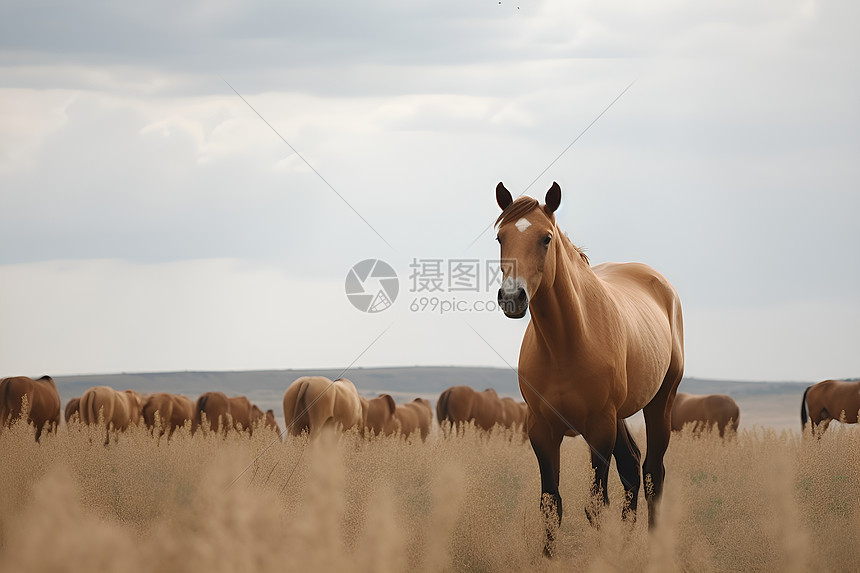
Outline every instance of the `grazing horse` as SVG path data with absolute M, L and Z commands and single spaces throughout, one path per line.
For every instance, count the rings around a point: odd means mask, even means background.
M 8 426 L 23 415 L 23 402 L 26 397 L 28 411 L 26 422 L 35 425 L 35 440 L 39 440 L 43 430 L 50 432 L 58 427 L 60 420 L 60 399 L 54 380 L 49 376 L 43 376 L 37 380 L 22 376 L 0 379 L 0 428 Z
M 516 412 L 515 402 L 511 399 L 501 399 L 493 388 L 478 392 L 468 386 L 453 386 L 443 391 L 437 401 L 436 408 L 437 419 L 441 425 L 446 422 L 450 423 L 452 428 L 458 431 L 470 422 L 474 422 L 476 427 L 485 430 L 490 430 L 497 425 L 509 428 L 515 423 L 522 423 L 524 414 Z
M 858 423 L 858 411 L 860 411 L 860 380 L 854 381 L 826 380 L 808 387 L 804 392 L 801 408 L 802 427 L 805 429 L 807 422 L 811 422 L 813 431 L 819 435 L 824 432 L 832 420 L 841 421 L 852 424 Z
M 374 435 L 393 435 L 399 433 L 403 437 L 408 437 L 417 430 L 422 440 L 426 439 L 432 425 L 433 412 L 428 399 L 418 398 L 406 404 L 397 405 L 389 394 L 383 394 L 368 401 L 361 396 L 363 410 L 365 414 L 365 432 Z
M 322 376 L 303 376 L 294 381 L 285 392 L 283 400 L 286 428 L 292 435 L 299 435 L 305 430 L 313 437 L 325 427 L 334 426 L 345 430 L 353 428 L 363 428 L 365 415 L 362 401 L 353 383 L 349 379 L 341 378 L 334 381 Z
M 709 428 L 716 425 L 721 437 L 725 435 L 726 429 L 736 433 L 739 424 L 740 412 L 738 404 L 729 396 L 723 394 L 701 395 L 694 395 L 686 393 L 677 392 L 673 406 L 671 418 L 672 430 L 679 431 L 687 424 L 693 424 L 697 428 Z
M 167 432 L 169 437 L 176 429 L 182 427 L 188 421 L 194 421 L 194 405 L 190 399 L 183 395 L 177 395 L 163 392 L 159 392 L 150 395 L 143 401 L 142 416 L 146 426 L 157 431 L 159 436 Z M 156 427 L 156 416 L 158 420 L 158 427 Z
M 433 414 L 433 410 L 429 401 L 423 398 L 415 398 L 414 400 L 405 404 L 398 405 L 395 414 L 397 420 L 399 425 L 398 429 L 405 438 L 417 431 L 423 442 L 429 433 L 432 426 Z
M 381 394 L 375 398 L 367 399 L 360 397 L 363 412 L 364 422 L 364 426 L 363 433 L 371 435 L 394 435 L 397 431 L 397 422 L 395 416 L 397 406 L 392 396 L 388 394 Z
M 254 404 L 252 407 L 252 425 L 262 423 L 263 427 L 270 429 L 280 436 L 281 432 L 276 420 L 273 410 L 269 409 L 264 412 Z
M 528 412 L 528 407 L 525 402 L 517 401 L 510 397 L 506 397 L 501 399 L 503 414 L 503 426 L 511 428 L 517 426 L 525 431 Z
M 118 391 L 108 386 L 94 386 L 85 391 L 81 397 L 79 414 L 82 423 L 90 425 L 102 423 L 106 426 L 106 435 L 105 444 L 109 444 L 111 431 L 123 431 L 132 425 L 137 425 L 141 418 L 141 412 L 143 399 L 140 394 L 133 390 Z
M 72 421 L 72 420 L 76 415 L 79 422 L 80 418 L 80 397 L 74 397 L 69 400 L 66 405 L 64 413 L 65 420 L 67 424 Z
M 193 412 L 194 418 L 192 424 L 195 429 L 203 424 L 204 414 L 207 421 L 206 428 L 212 431 L 220 431 L 225 434 L 231 429 L 252 433 L 254 424 L 259 419 L 264 417 L 263 413 L 244 396 L 229 397 L 221 391 L 203 393 L 196 401 Z
M 519 385 L 529 409 L 529 438 L 539 465 L 542 492 L 541 505 L 547 528 L 545 554 L 552 556 L 554 529 L 561 523 L 562 509 L 559 492 L 560 446 L 564 434 L 580 432 L 590 447 L 594 479 L 592 486 L 593 501 L 585 511 L 595 525 L 601 502 L 608 505 L 607 484 L 610 457 L 614 455 L 627 498 L 622 515 L 635 519 L 640 479 L 638 449 L 623 420 L 641 409 L 645 413 L 647 449 L 644 465 L 650 528 L 654 525 L 656 507 L 662 493 L 665 474 L 663 460 L 670 438 L 670 415 L 675 393 L 682 377 L 684 361 L 681 306 L 676 291 L 668 281 L 654 269 L 639 263 L 607 263 L 592 267 L 584 253 L 558 228 L 554 214 L 561 201 L 561 188 L 554 182 L 541 207 L 536 199 L 524 196 L 515 201 L 501 182 L 495 192 L 502 211 L 496 222 L 501 250 L 502 285 L 498 293 L 499 304 L 508 318 L 522 318 L 529 310 L 531 315 L 521 346 L 518 371 Z

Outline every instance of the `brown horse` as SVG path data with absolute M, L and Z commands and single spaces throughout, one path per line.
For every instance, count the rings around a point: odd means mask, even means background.
M 399 426 L 398 431 L 405 437 L 411 436 L 414 432 L 418 432 L 422 440 L 426 440 L 432 426 L 433 415 L 433 411 L 429 401 L 423 398 L 415 398 L 414 400 L 405 404 L 398 405 L 395 414 Z
M 252 425 L 262 424 L 266 428 L 270 429 L 280 436 L 281 432 L 276 420 L 273 410 L 269 409 L 264 412 L 254 404 L 252 407 Z
M 142 410 L 142 416 L 145 423 L 148 427 L 157 431 L 159 436 L 167 432 L 169 437 L 178 428 L 184 426 L 187 421 L 194 421 L 194 405 L 190 399 L 183 395 L 179 395 L 161 392 L 148 395 L 144 400 Z
M 360 397 L 354 385 L 350 380 L 343 378 L 333 381 L 321 376 L 304 376 L 294 381 L 285 392 L 283 400 L 286 428 L 292 435 L 299 435 L 306 430 L 312 437 L 325 427 L 338 427 L 344 430 L 363 427 L 365 415 Z
M 118 391 L 108 386 L 94 386 L 85 391 L 81 397 L 79 414 L 82 423 L 92 425 L 104 423 L 106 431 L 105 444 L 109 444 L 111 431 L 123 431 L 132 425 L 137 425 L 140 421 L 143 398 L 140 394 L 133 390 Z
M 394 435 L 397 431 L 397 422 L 395 416 L 397 406 L 392 396 L 388 394 L 382 394 L 374 398 L 368 400 L 360 396 L 364 420 L 364 434 L 374 435 Z
M 394 435 L 399 433 L 403 437 L 408 437 L 415 432 L 419 432 L 421 439 L 425 440 L 431 428 L 433 415 L 429 400 L 418 398 L 406 404 L 397 405 L 389 394 L 383 394 L 368 401 L 361 396 L 365 419 L 365 432 L 374 435 Z
M 213 431 L 220 431 L 225 434 L 231 429 L 252 433 L 256 421 L 264 417 L 263 413 L 244 396 L 229 397 L 221 391 L 203 393 L 197 400 L 194 407 L 194 419 L 192 424 L 195 429 L 203 425 L 203 419 L 205 415 L 207 429 Z
M 694 395 L 686 393 L 678 392 L 673 405 L 671 418 L 672 430 L 679 431 L 687 424 L 693 424 L 696 428 L 709 428 L 716 425 L 720 436 L 724 436 L 727 430 L 736 432 L 739 424 L 740 412 L 738 405 L 730 396 L 722 394 L 704 395 Z
M 811 422 L 813 432 L 819 435 L 824 432 L 832 420 L 841 421 L 852 424 L 858 423 L 858 411 L 860 411 L 860 380 L 854 381 L 826 380 L 809 387 L 804 391 L 801 412 L 802 427 L 805 429 L 808 422 Z
M 525 433 L 528 410 L 528 406 L 525 402 L 517 401 L 510 397 L 506 397 L 501 399 L 503 414 L 503 421 L 502 425 L 509 428 L 516 427 L 520 427 Z
M 660 273 L 641 263 L 608 263 L 592 267 L 584 253 L 557 227 L 554 214 L 561 201 L 561 188 L 553 182 L 543 207 L 531 196 L 514 200 L 501 182 L 495 193 L 502 212 L 497 221 L 503 280 L 497 300 L 508 318 L 522 318 L 529 310 L 531 315 L 521 346 L 518 373 L 520 389 L 530 410 L 528 435 L 539 464 L 542 492 L 541 506 L 547 521 L 546 554 L 553 554 L 553 530 L 561 522 L 562 508 L 559 494 L 560 444 L 566 432 L 580 433 L 589 445 L 595 477 L 591 490 L 595 500 L 585 511 L 594 524 L 601 502 L 608 505 L 607 484 L 610 457 L 614 455 L 627 498 L 623 515 L 634 520 L 640 484 L 639 451 L 623 420 L 643 409 L 646 423 L 647 449 L 644 466 L 650 527 L 654 525 L 656 506 L 663 489 L 665 470 L 663 460 L 670 438 L 670 414 L 684 363 L 681 308 L 675 289 Z
M 60 399 L 54 380 L 49 376 L 43 376 L 37 380 L 22 376 L 0 379 L 0 428 L 9 426 L 23 414 L 23 402 L 26 397 L 28 411 L 26 422 L 35 425 L 35 439 L 39 441 L 42 431 L 52 432 L 58 427 L 60 420 Z
M 478 392 L 468 386 L 453 386 L 443 391 L 437 401 L 436 408 L 437 419 L 441 426 L 448 421 L 453 429 L 459 431 L 470 422 L 474 422 L 476 427 L 485 430 L 490 430 L 497 425 L 508 428 L 516 423 L 523 424 L 525 413 L 511 398 L 501 399 L 493 388 Z
M 69 400 L 66 405 L 64 413 L 65 420 L 67 424 L 72 421 L 72 420 L 76 415 L 79 422 L 80 418 L 80 397 L 74 397 Z

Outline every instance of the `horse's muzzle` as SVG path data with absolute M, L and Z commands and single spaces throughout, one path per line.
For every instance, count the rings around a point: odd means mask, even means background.
M 528 296 L 524 288 L 520 287 L 510 290 L 500 288 L 498 292 L 498 304 L 508 318 L 520 318 L 524 317 L 528 308 Z

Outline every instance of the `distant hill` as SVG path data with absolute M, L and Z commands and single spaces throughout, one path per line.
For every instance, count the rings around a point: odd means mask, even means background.
M 392 367 L 387 368 L 354 368 L 345 373 L 336 369 L 215 372 L 130 373 L 84 376 L 63 376 L 55 378 L 63 403 L 73 396 L 79 396 L 88 388 L 95 385 L 106 385 L 120 390 L 130 388 L 145 393 L 164 391 L 183 394 L 194 398 L 207 391 L 221 391 L 231 395 L 244 395 L 265 409 L 271 408 L 279 415 L 284 391 L 293 380 L 304 375 L 322 375 L 333 379 L 343 375 L 354 382 L 360 393 L 368 397 L 389 392 L 399 403 L 420 396 L 434 401 L 445 388 L 456 385 L 467 385 L 477 389 L 494 388 L 499 394 L 520 398 L 515 371 L 504 368 L 460 367 Z M 741 405 L 741 427 L 757 424 L 780 428 L 799 427 L 799 410 L 802 393 L 810 382 L 753 382 L 725 381 L 684 378 L 679 390 L 696 394 L 723 393 L 731 396 Z
M 330 369 L 221 372 L 185 372 L 95 375 L 91 376 L 64 376 L 55 378 L 61 395 L 64 399 L 79 395 L 91 385 L 105 385 L 120 389 L 132 388 L 145 393 L 161 391 L 183 393 L 194 397 L 204 392 L 218 390 L 228 393 L 251 395 L 262 392 L 268 393 L 275 391 L 282 395 L 291 382 L 302 376 L 319 375 L 334 379 L 343 376 L 353 381 L 361 393 L 369 396 L 378 393 L 416 394 L 440 394 L 445 388 L 455 385 L 468 385 L 479 389 L 492 388 L 505 395 L 519 395 L 516 373 L 509 369 L 444 367 L 394 367 L 390 368 L 355 368 L 348 371 Z

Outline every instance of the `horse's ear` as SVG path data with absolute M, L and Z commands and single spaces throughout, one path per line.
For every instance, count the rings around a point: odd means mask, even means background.
M 553 182 L 545 197 L 546 210 L 550 213 L 554 213 L 560 205 L 561 199 L 561 189 L 557 182 Z
M 499 183 L 496 188 L 496 194 L 497 202 L 501 209 L 504 210 L 513 202 L 513 199 L 510 192 L 506 189 L 502 182 Z

